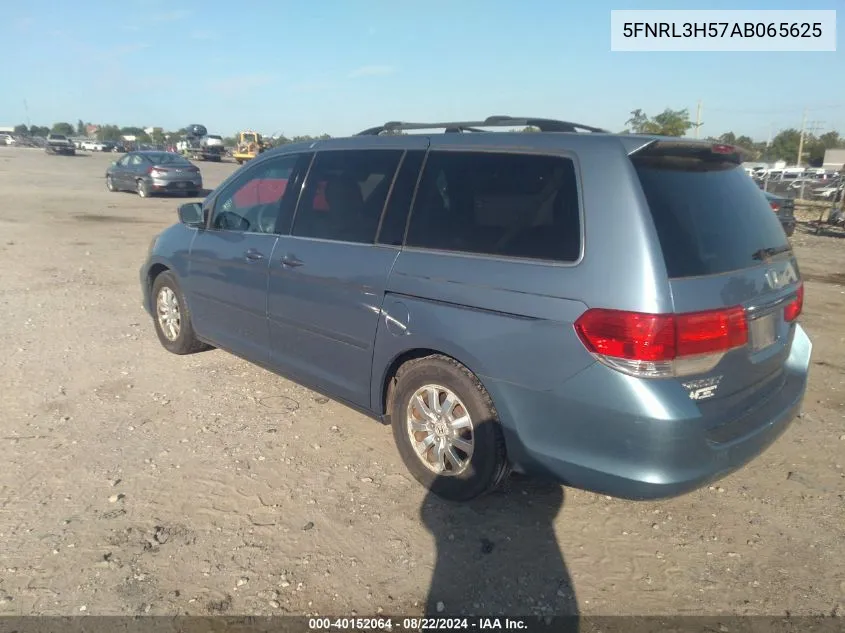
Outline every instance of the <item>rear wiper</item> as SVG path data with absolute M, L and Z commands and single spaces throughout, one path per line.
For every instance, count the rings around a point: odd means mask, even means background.
M 754 260 L 764 260 L 779 254 L 792 251 L 791 246 L 787 245 L 783 245 L 778 247 L 773 247 L 760 249 L 751 255 Z

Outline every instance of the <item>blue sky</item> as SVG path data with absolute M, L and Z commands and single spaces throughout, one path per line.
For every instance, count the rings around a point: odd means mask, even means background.
M 0 49 L 4 60 L 0 96 L 0 126 L 26 122 L 25 99 L 31 124 L 48 125 L 61 120 L 177 128 L 197 122 L 224 136 L 249 126 L 265 133 L 345 135 L 387 120 L 434 120 L 480 118 L 493 114 L 532 115 L 566 119 L 619 130 L 635 107 L 654 115 L 666 108 L 688 108 L 694 118 L 697 100 L 703 101 L 703 135 L 731 130 L 765 140 L 771 130 L 800 126 L 803 107 L 809 108 L 808 119 L 845 134 L 845 57 L 840 10 L 836 53 L 615 53 L 610 51 L 610 9 L 796 9 L 794 0 L 741 1 L 523 0 L 519 3 L 490 0 L 322 0 L 315 2 L 272 0 L 237 2 L 218 0 L 88 0 L 78 3 L 49 0 L 4 0 Z M 845 9 L 841 0 L 810 0 L 799 4 L 804 9 Z

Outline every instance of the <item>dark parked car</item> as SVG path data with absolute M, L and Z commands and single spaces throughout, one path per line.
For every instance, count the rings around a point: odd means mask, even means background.
M 202 177 L 199 168 L 183 157 L 172 153 L 155 151 L 132 151 L 113 163 L 106 171 L 106 186 L 111 191 L 135 191 L 142 197 L 160 193 L 178 193 L 191 196 L 197 196 L 202 189 Z
M 768 192 L 763 192 L 772 210 L 776 213 L 787 236 L 792 236 L 795 230 L 796 222 L 794 215 L 794 199 L 784 197 Z
M 217 346 L 390 423 L 400 455 L 417 480 L 441 497 L 466 501 L 496 487 L 512 469 L 551 477 L 572 486 L 636 500 L 681 495 L 743 466 L 776 440 L 801 409 L 813 345 L 797 321 L 802 310 L 803 286 L 798 264 L 776 216 L 742 168 L 736 148 L 685 139 L 611 134 L 586 126 L 542 119 L 493 117 L 482 122 L 386 124 L 352 137 L 289 145 L 265 152 L 229 177 L 205 201 L 181 205 L 178 223 L 157 236 L 139 273 L 144 302 L 164 348 L 181 355 Z M 540 133 L 479 131 L 483 127 L 539 127 Z M 447 133 L 395 135 L 395 131 L 445 128 Z

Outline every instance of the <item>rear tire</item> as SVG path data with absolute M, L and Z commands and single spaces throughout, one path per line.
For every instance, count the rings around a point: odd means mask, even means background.
M 139 179 L 137 182 L 137 191 L 138 195 L 142 198 L 146 198 L 150 197 L 151 193 L 149 187 L 145 181 Z
M 445 356 L 435 355 L 407 362 L 398 371 L 389 406 L 389 411 L 395 442 L 405 465 L 417 481 L 437 496 L 449 501 L 466 502 L 490 492 L 499 486 L 510 472 L 502 431 L 491 398 L 474 374 L 455 360 Z
M 168 351 L 174 354 L 181 355 L 191 354 L 210 349 L 208 345 L 198 340 L 195 335 L 191 320 L 191 314 L 182 292 L 173 274 L 168 270 L 158 275 L 153 282 L 151 296 L 155 329 L 162 346 Z

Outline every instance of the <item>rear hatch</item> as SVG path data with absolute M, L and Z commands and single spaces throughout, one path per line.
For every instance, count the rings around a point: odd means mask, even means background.
M 198 175 L 199 169 L 191 163 L 187 162 L 178 162 L 170 160 L 168 161 L 159 161 L 150 171 L 150 175 L 157 178 L 174 181 L 187 180 L 191 180 Z
M 720 416 L 741 415 L 777 391 L 783 383 L 785 366 L 803 300 L 803 288 L 798 265 L 780 222 L 760 190 L 742 168 L 739 154 L 734 147 L 679 140 L 653 142 L 630 156 L 651 213 L 668 272 L 675 313 L 681 320 L 677 322 L 678 347 L 684 346 L 684 358 L 674 371 L 694 400 L 699 400 L 704 410 L 719 411 Z

